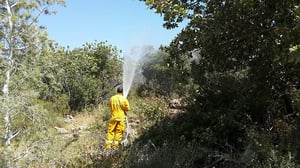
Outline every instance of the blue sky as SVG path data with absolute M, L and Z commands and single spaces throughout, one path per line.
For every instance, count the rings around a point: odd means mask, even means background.
M 163 28 L 163 19 L 159 14 L 155 14 L 153 10 L 148 9 L 144 3 L 137 0 L 66 0 L 66 7 L 55 7 L 57 14 L 55 15 L 42 16 L 39 23 L 47 28 L 49 34 L 49 38 L 54 40 L 63 46 L 70 46 L 70 48 L 81 47 L 85 42 L 105 41 L 123 51 L 123 54 L 129 53 L 132 47 L 137 46 L 152 45 L 156 49 L 161 45 L 168 45 L 171 41 L 181 30 L 180 28 L 169 30 Z

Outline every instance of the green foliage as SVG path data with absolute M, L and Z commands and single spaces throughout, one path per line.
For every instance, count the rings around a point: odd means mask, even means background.
M 166 112 L 167 102 L 165 98 L 161 97 L 154 97 L 152 98 L 151 98 L 136 100 L 136 102 L 134 102 L 136 110 L 133 111 L 133 113 L 137 114 L 140 118 L 146 121 L 148 122 L 146 123 L 158 122 L 164 118 L 165 118 L 166 114 Z
M 146 121 L 151 122 L 158 122 L 163 119 L 166 115 L 166 111 L 165 106 L 166 108 L 166 103 L 165 99 L 161 97 L 162 98 L 153 98 L 148 100 L 146 99 L 136 105 L 136 109 L 138 109 L 136 112 L 138 113 L 139 117 L 144 118 Z
M 178 67 L 170 66 L 172 65 L 169 54 L 168 54 L 162 50 L 147 55 L 141 67 L 142 74 L 145 80 L 143 84 L 140 84 L 138 88 L 137 87 L 137 92 L 139 96 L 159 96 L 157 97 L 164 96 L 172 96 L 178 93 L 182 94 L 187 92 L 193 85 L 187 80 L 182 73 L 184 70 L 190 68 L 187 66 L 182 67 L 176 66 Z M 186 85 L 187 82 L 191 85 Z
M 200 167 L 296 167 L 299 160 L 299 114 L 300 110 L 299 71 L 299 1 L 197 1 L 144 0 L 148 6 L 164 16 L 165 26 L 170 29 L 186 17 L 190 19 L 190 23 L 165 50 L 150 54 L 142 68 L 146 82 L 139 88 L 138 93 L 149 97 L 131 97 L 132 111 L 128 114 L 137 121 L 135 127 L 142 135 L 131 146 L 122 148 L 110 157 L 105 157 L 98 146 L 104 143 L 107 119 L 109 119 L 108 98 L 113 87 L 121 82 L 121 60 L 118 49 L 102 42 L 88 43 L 79 48 L 70 51 L 48 41 L 44 33 L 35 26 L 25 27 L 22 21 L 34 21 L 29 13 L 47 2 L 38 3 L 35 1 L 23 2 L 15 8 L 16 12 L 21 12 L 19 16 L 10 16 L 7 10 L 0 16 L 4 22 L 6 16 L 17 26 L 9 37 L 15 41 L 0 45 L 4 57 L 0 57 L 0 86 L 9 83 L 9 96 L 1 95 L 0 110 L 2 119 L 7 113 L 10 119 L 8 136 L 22 131 L 22 135 L 13 142 L 14 151 L 0 145 L 0 161 L 10 167 L 22 167 L 26 166 L 39 167 Z M 99 103 L 101 111 L 96 123 L 79 136 L 76 131 L 71 134 L 59 135 L 53 127 L 66 125 L 63 118 L 55 119 L 73 110 L 82 111 L 93 110 Z M 167 118 L 168 108 L 167 98 L 175 93 L 182 97 L 188 98 L 188 106 L 184 109 L 185 113 L 174 118 Z M 1 120 L 0 132 L 4 133 L 8 123 Z M 4 23 L 2 31 L 9 32 L 9 25 Z M 9 78 L 5 77 L 5 73 L 14 74 Z M 8 165 L 10 161 L 18 160 L 13 165 Z M 32 32 L 38 32 L 36 36 L 31 36 Z M 37 92 L 42 99 L 37 99 Z M 49 3 L 62 1 L 46 1 Z M 14 47 L 22 47 L 18 51 Z M 25 12 L 22 7 L 30 11 Z M 10 44 L 16 44 L 13 48 Z M 20 160 L 15 159 L 20 156 Z
M 37 105 L 31 102 L 36 96 L 36 88 L 31 88 L 37 81 L 37 74 L 39 73 L 33 58 L 40 56 L 42 47 L 47 41 L 47 36 L 45 31 L 41 27 L 37 26 L 38 18 L 50 6 L 54 4 L 64 4 L 63 0 L 42 1 L 38 0 L 26 1 L 7 1 L 1 1 L 1 13 L 0 18 L 1 22 L 0 35 L 0 45 L 1 59 L 0 64 L 1 70 L 0 85 L 2 89 L 0 96 L 1 101 L 0 116 L 3 121 L 3 130 L 1 134 L 7 146 L 11 145 L 11 140 L 18 136 L 20 133 L 29 132 L 32 125 L 30 125 L 40 121 L 39 115 L 36 111 L 44 110 Z M 5 156 L 8 160 L 5 167 L 14 167 L 10 160 L 13 155 L 17 155 L 13 151 L 9 153 L 6 149 L 7 155 Z M 51 13 L 49 10 L 48 14 Z
M 192 105 L 188 110 L 190 114 L 185 117 L 181 121 L 175 122 L 178 127 L 182 126 L 182 131 L 177 130 L 176 132 L 183 135 L 190 140 L 196 138 L 188 134 L 184 134 L 184 130 L 188 130 L 202 141 L 206 134 L 208 138 L 203 140 L 209 147 L 224 152 L 233 152 L 238 153 L 242 151 L 250 144 L 254 143 L 256 147 L 253 151 L 259 153 L 259 157 L 255 158 L 261 161 L 271 156 L 266 154 L 276 151 L 278 163 L 291 161 L 285 157 L 288 150 L 293 157 L 297 151 L 290 146 L 293 142 L 293 133 L 298 131 L 297 119 L 299 120 L 298 96 L 294 96 L 299 92 L 299 42 L 299 1 L 200 1 L 145 1 L 148 6 L 164 16 L 167 24 L 174 24 L 179 23 L 173 18 L 182 17 L 180 13 L 174 15 L 175 4 L 184 8 L 190 21 L 188 25 L 172 42 L 166 49 L 170 56 L 168 63 L 172 69 L 177 71 L 179 82 L 192 81 L 193 86 L 190 93 Z M 250 130 L 258 136 L 254 139 L 261 143 L 256 144 L 248 133 Z M 162 130 L 170 130 L 166 125 L 161 123 Z M 260 149 L 259 144 L 266 147 Z M 271 166 L 281 166 L 272 163 Z M 171 131 L 169 134 L 175 134 Z
M 167 56 L 167 54 L 163 52 L 159 51 L 158 52 L 150 54 L 148 54 L 145 60 L 142 65 L 141 70 L 142 70 L 142 74 L 145 78 L 145 83 L 140 86 L 139 91 L 139 95 L 146 95 L 150 96 L 163 95 L 167 95 L 171 92 L 173 87 L 172 83 L 174 83 L 173 81 L 171 72 L 168 69 L 168 67 L 165 60 Z
M 119 52 L 116 48 L 106 44 L 104 42 L 94 43 L 86 44 L 81 48 L 74 49 L 73 51 L 67 51 L 63 48 L 56 48 L 55 45 L 53 49 L 44 54 L 50 53 L 50 59 L 54 62 L 46 62 L 47 66 L 42 70 L 44 75 L 42 77 L 46 87 L 41 92 L 41 98 L 48 100 L 53 100 L 63 94 L 68 95 L 70 109 L 79 111 L 85 108 L 96 106 L 108 95 L 115 85 L 119 84 L 121 79 L 121 60 L 119 56 Z
M 184 18 L 189 16 L 189 10 L 188 10 L 184 7 L 186 7 L 185 3 L 183 3 L 187 1 L 176 1 L 166 0 L 162 2 L 157 0 L 141 0 L 139 1 L 144 1 L 146 5 L 150 7 L 150 9 L 154 9 L 156 13 L 160 14 L 164 14 L 163 17 L 165 22 L 164 25 L 166 28 L 170 29 L 178 26 L 177 23 L 182 21 Z M 195 6 L 199 5 L 197 4 L 199 3 L 195 3 Z

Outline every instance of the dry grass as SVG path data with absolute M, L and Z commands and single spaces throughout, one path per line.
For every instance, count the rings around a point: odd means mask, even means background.
M 39 132 L 35 133 L 38 135 L 31 135 L 32 137 L 20 142 L 18 147 L 15 147 L 15 153 L 18 151 L 26 151 L 28 148 L 28 144 L 34 144 L 24 158 L 17 161 L 15 165 L 22 168 L 23 166 L 35 168 L 40 167 L 88 167 L 92 165 L 96 165 L 100 162 L 103 163 L 103 147 L 106 137 L 106 131 L 110 113 L 109 108 L 104 105 L 99 108 L 97 108 L 92 111 L 77 113 L 77 115 L 72 116 L 72 119 L 67 119 L 64 117 L 59 117 L 54 125 L 48 128 L 43 133 Z M 142 124 L 140 122 L 141 117 L 138 110 L 138 106 L 132 105 L 132 109 L 128 114 L 132 131 L 131 133 L 135 137 L 129 137 L 131 142 L 139 136 L 138 133 Z M 107 163 L 122 164 L 120 163 L 115 163 L 114 159 L 106 161 Z M 64 129 L 65 131 L 59 133 L 59 129 Z M 121 157 L 124 154 L 118 153 L 120 154 L 115 156 Z M 34 140 L 32 136 L 38 136 Z
M 81 113 L 75 116 L 74 115 L 74 119 L 64 125 L 63 128 L 64 128 L 69 131 L 78 130 L 83 130 L 91 127 L 91 126 L 96 124 L 100 119 L 99 113 Z

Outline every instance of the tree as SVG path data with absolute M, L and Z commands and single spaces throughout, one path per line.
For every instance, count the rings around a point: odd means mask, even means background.
M 56 4 L 63 4 L 63 0 L 53 0 L 49 1 L 35 0 L 31 1 L 21 0 L 5 0 L 1 1 L 0 8 L 1 9 L 0 13 L 0 32 L 1 36 L 0 40 L 0 54 L 1 64 L 0 66 L 5 73 L 1 73 L 1 75 L 6 75 L 1 77 L 4 81 L 2 84 L 1 107 L 0 111 L 4 121 L 4 139 L 7 146 L 11 145 L 11 140 L 19 134 L 21 130 L 16 128 L 12 128 L 12 120 L 23 111 L 19 109 L 15 106 L 23 106 L 23 100 L 18 100 L 18 98 L 21 94 L 17 83 L 22 83 L 22 81 L 18 75 L 22 69 L 25 70 L 24 64 L 30 55 L 39 55 L 41 52 L 43 44 L 47 41 L 46 33 L 41 28 L 37 26 L 38 19 L 41 14 L 48 14 L 53 13 L 47 8 L 51 5 Z M 22 77 L 24 79 L 28 78 L 30 74 Z
M 122 60 L 119 55 L 119 50 L 115 47 L 108 45 L 104 42 L 95 42 L 93 43 L 87 43 L 81 48 L 77 48 L 70 51 L 63 49 L 65 48 L 54 47 L 51 52 L 47 53 L 52 55 L 51 65 L 45 66 L 42 70 L 43 74 L 43 82 L 46 86 L 40 93 L 40 97 L 46 100 L 54 101 L 63 95 L 67 95 L 70 109 L 79 111 L 87 107 L 92 107 L 96 106 L 105 99 L 114 87 L 121 83 Z
M 178 75 L 179 71 L 174 68 L 174 69 L 170 66 L 169 61 L 169 54 L 161 50 L 157 51 L 152 53 L 147 54 L 142 63 L 141 68 L 141 72 L 144 78 L 144 82 L 140 85 L 139 90 L 139 91 L 141 95 L 164 96 L 172 96 L 172 95 L 180 92 L 181 93 L 186 93 L 187 89 L 183 87 L 182 83 L 185 83 L 183 82 L 178 82 L 179 80 L 180 79 L 176 78 L 182 74 Z
M 190 64 L 192 69 L 188 69 L 182 74 L 186 74 L 200 87 L 194 91 L 195 98 L 194 111 L 198 110 L 193 118 L 201 118 L 206 120 L 201 121 L 203 127 L 213 131 L 215 136 L 222 142 L 216 142 L 224 145 L 228 143 L 240 149 L 236 144 L 240 138 L 244 139 L 242 145 L 255 144 L 252 140 L 278 145 L 282 153 L 290 146 L 291 140 L 284 143 L 279 143 L 279 139 L 288 139 L 292 137 L 291 129 L 295 129 L 299 110 L 295 93 L 299 93 L 299 65 L 298 56 L 299 34 L 298 7 L 300 1 L 254 1 L 231 0 L 227 1 L 206 1 L 196 0 L 188 1 L 166 0 L 162 1 L 150 0 L 145 0 L 146 4 L 164 16 L 166 28 L 171 28 L 186 18 L 190 19 L 188 26 L 175 38 L 167 49 L 173 67 L 182 67 L 187 54 L 197 59 Z M 262 136 L 248 137 L 247 131 L 254 128 L 256 133 L 269 138 L 262 140 Z M 287 132 L 284 136 L 281 132 Z M 294 151 L 293 147 L 288 150 Z M 260 153 L 259 156 L 267 154 Z

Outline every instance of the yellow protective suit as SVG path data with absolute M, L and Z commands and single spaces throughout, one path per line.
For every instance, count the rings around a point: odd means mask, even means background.
M 130 110 L 130 106 L 128 100 L 124 97 L 123 97 L 121 93 L 117 93 L 117 94 L 111 97 L 110 101 L 111 117 L 108 126 L 107 135 L 107 139 L 105 143 L 105 148 L 109 148 L 114 147 L 112 148 L 116 149 L 119 147 L 119 143 L 121 142 L 123 135 L 124 132 L 126 127 L 125 122 L 126 112 Z

